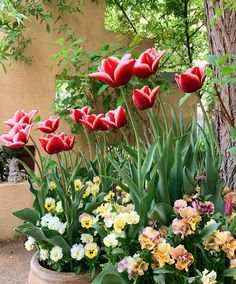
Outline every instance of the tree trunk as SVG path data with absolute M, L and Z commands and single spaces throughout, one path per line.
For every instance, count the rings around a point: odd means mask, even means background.
M 236 14 L 235 9 L 224 9 L 225 1 L 223 0 L 204 0 L 206 19 L 206 24 L 208 32 L 208 39 L 211 53 L 216 56 L 219 57 L 227 53 L 236 54 Z M 222 116 L 222 108 L 217 104 L 216 109 L 215 123 L 217 134 L 223 157 L 222 170 L 222 174 L 230 188 L 236 190 L 236 166 L 234 158 L 230 155 L 229 150 L 233 145 L 233 143 L 230 138 L 229 126 Z M 232 118 L 235 128 L 236 124 L 236 84 L 232 84 L 228 85 L 223 85 L 220 95 L 228 111 Z M 217 18 L 215 24 L 211 26 L 211 20 L 215 15 L 216 11 L 220 11 L 223 7 L 224 11 L 223 14 Z M 216 76 L 220 77 L 219 71 Z

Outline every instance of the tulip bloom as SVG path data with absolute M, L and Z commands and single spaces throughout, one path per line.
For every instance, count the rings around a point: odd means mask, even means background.
M 158 53 L 156 52 L 155 48 L 149 48 L 139 56 L 139 57 L 136 61 L 133 72 L 134 74 L 135 75 L 140 78 L 145 78 L 151 75 L 156 73 L 159 65 L 160 60 L 162 57 L 166 52 L 165 50 L 162 51 Z
M 41 132 L 46 133 L 51 133 L 57 130 L 58 126 L 59 126 L 59 122 L 60 118 L 59 117 L 57 118 L 53 116 L 50 116 L 49 119 L 42 122 L 39 122 L 38 124 L 38 128 Z
M 137 107 L 138 109 L 143 110 L 150 108 L 153 106 L 156 98 L 156 96 L 159 91 L 160 86 L 155 87 L 152 91 L 148 86 L 144 86 L 141 90 L 137 89 L 134 90 L 132 98 L 134 103 Z
M 31 125 L 27 125 L 24 127 L 21 125 L 16 125 L 6 134 L 4 134 L 0 136 L 0 140 L 5 143 L 5 146 L 13 149 L 20 148 L 24 147 L 28 142 L 29 141 L 30 131 L 32 126 Z
M 133 74 L 133 70 L 135 62 L 135 60 L 134 59 L 130 59 L 132 55 L 128 54 L 126 56 L 125 54 L 121 60 L 113 56 L 108 58 L 108 59 L 102 61 L 102 66 L 98 67 L 99 72 L 90 74 L 89 75 L 90 78 L 95 78 L 100 80 L 104 82 L 113 88 L 117 88 L 128 83 L 131 78 Z
M 117 129 L 122 127 L 126 125 L 127 121 L 126 112 L 124 108 L 120 106 L 117 109 L 109 111 L 105 116 L 104 118 L 101 118 L 101 120 L 107 123 L 109 127 L 113 129 Z
M 88 115 L 90 111 L 91 108 L 88 106 L 86 106 L 80 109 L 74 109 L 70 110 L 70 112 L 71 116 L 76 123 L 79 123 L 81 118 L 85 115 Z
M 101 119 L 104 118 L 104 114 L 94 115 L 96 114 L 90 114 L 92 115 L 87 115 L 83 116 L 83 117 L 80 121 L 89 131 L 102 130 L 107 130 L 109 129 L 109 125 L 104 121 Z
M 196 66 L 189 69 L 184 73 L 180 75 L 175 74 L 175 79 L 179 87 L 180 88 L 186 93 L 191 93 L 195 92 L 201 88 L 203 84 L 204 80 L 204 74 L 206 67 L 206 65 L 201 65 L 203 66 Z
M 64 143 L 64 151 L 69 151 L 73 149 L 74 144 L 75 140 L 75 136 L 69 135 L 65 135 L 62 131 L 60 134 L 60 132 L 56 134 L 59 136 L 60 136 Z
M 48 154 L 53 155 L 51 154 L 56 154 L 61 152 L 64 151 L 65 147 L 65 144 L 61 136 L 61 132 L 58 136 L 58 134 L 49 134 L 45 137 L 41 138 L 39 138 L 39 143 L 40 141 L 41 146 Z
M 6 121 L 4 121 L 4 124 L 12 128 L 16 125 L 19 124 L 21 124 L 23 127 L 29 124 L 31 124 L 35 115 L 35 114 L 39 111 L 35 110 L 30 111 L 32 112 L 26 113 L 22 110 L 22 111 L 17 110 L 19 111 L 16 111 L 13 117 L 13 118 L 10 119 Z

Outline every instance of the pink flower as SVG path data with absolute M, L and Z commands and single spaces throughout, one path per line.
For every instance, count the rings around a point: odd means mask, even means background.
M 204 74 L 206 67 L 206 65 L 201 65 L 203 66 L 196 66 L 189 69 L 184 73 L 180 75 L 175 74 L 175 79 L 179 87 L 186 93 L 191 93 L 195 92 L 201 88 L 203 84 L 204 80 Z
M 182 236 L 183 237 L 186 233 L 186 229 L 187 231 L 186 225 L 183 221 L 176 218 L 172 221 L 172 228 L 173 234 L 181 234 Z
M 105 116 L 106 117 L 100 119 L 105 122 L 110 128 L 117 129 L 122 127 L 126 125 L 127 121 L 126 112 L 124 108 L 120 106 L 117 109 L 109 111 Z
M 225 203 L 225 215 L 231 215 L 232 211 L 232 204 L 230 200 L 227 200 Z
M 49 134 L 45 137 L 41 138 L 39 138 L 39 143 L 40 141 L 41 146 L 47 153 L 51 155 L 60 153 L 61 152 L 65 150 L 65 144 L 62 137 L 60 132 L 58 136 L 58 134 Z
M 131 271 L 131 263 L 133 259 L 131 256 L 127 256 L 125 257 L 118 263 L 117 268 L 118 272 L 121 273 L 125 271 L 127 271 L 129 274 Z
M 92 114 L 90 115 L 85 115 L 79 120 L 89 131 L 102 130 L 107 130 L 109 129 L 109 125 L 104 121 L 101 119 L 104 118 L 104 114 L 94 115 L 96 114 Z
M 104 82 L 113 88 L 117 88 L 128 83 L 132 76 L 134 67 L 135 61 L 136 60 L 132 59 L 130 54 L 125 54 L 121 60 L 113 56 L 108 58 L 108 59 L 102 61 L 102 66 L 99 67 L 99 72 L 91 74 L 89 74 L 89 77 L 98 79 Z
M 69 135 L 65 135 L 63 132 L 59 133 L 61 132 L 57 133 L 57 135 L 61 137 L 64 143 L 64 151 L 69 151 L 73 149 L 74 144 L 75 140 L 75 136 Z
M 6 121 L 4 121 L 4 124 L 12 128 L 13 127 L 18 124 L 21 124 L 23 127 L 29 124 L 31 124 L 35 115 L 35 114 L 39 111 L 35 110 L 30 111 L 32 112 L 26 113 L 22 110 L 22 111 L 17 110 L 14 115 L 13 118 L 9 119 Z
M 51 133 L 57 130 L 58 126 L 59 126 L 59 122 L 60 118 L 58 116 L 58 118 L 54 116 L 50 116 L 49 119 L 38 123 L 38 128 L 41 132 L 46 133 Z
M 138 109 L 143 110 L 150 108 L 153 106 L 156 98 L 156 96 L 159 91 L 160 86 L 155 87 L 152 91 L 148 86 L 144 86 L 140 91 L 140 89 L 136 89 L 133 91 L 133 95 L 132 98 L 134 103 L 137 107 Z
M 149 48 L 139 56 L 139 57 L 136 61 L 133 72 L 136 76 L 141 78 L 145 78 L 151 75 L 156 73 L 159 65 L 159 62 L 162 57 L 166 52 L 165 50 L 162 51 L 158 53 L 156 52 L 155 48 Z
M 91 108 L 88 106 L 86 106 L 80 109 L 72 109 L 70 112 L 71 116 L 76 123 L 79 123 L 81 118 L 85 115 L 88 115 L 90 111 Z
M 13 149 L 20 148 L 24 147 L 28 142 L 30 134 L 31 127 L 32 127 L 31 125 L 27 125 L 24 127 L 21 125 L 16 125 L 6 134 L 4 134 L 0 136 L 0 140 L 5 143 L 5 146 Z
M 196 209 L 198 211 L 200 215 L 210 215 L 214 214 L 214 204 L 212 202 L 208 201 L 203 202 L 196 199 L 192 203 L 192 207 Z
M 174 208 L 173 206 L 174 211 L 176 214 L 180 213 L 180 210 L 186 207 L 187 207 L 187 202 L 185 200 L 181 199 L 177 200 L 176 200 L 174 204 Z

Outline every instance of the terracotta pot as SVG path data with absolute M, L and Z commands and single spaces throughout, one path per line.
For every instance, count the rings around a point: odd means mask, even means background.
M 90 284 L 91 280 L 88 274 L 80 275 L 74 274 L 76 273 L 58 272 L 52 271 L 48 269 L 46 269 L 40 265 L 37 258 L 37 254 L 34 254 L 34 255 L 31 260 L 30 266 L 30 270 L 28 278 L 28 284 Z

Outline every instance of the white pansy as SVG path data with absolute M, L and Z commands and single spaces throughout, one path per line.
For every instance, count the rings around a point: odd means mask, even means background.
M 206 268 L 202 273 L 202 279 L 201 277 L 202 283 L 203 284 L 214 284 L 218 282 L 216 280 L 217 276 L 217 275 L 215 271 L 213 269 L 210 273 Z
M 48 259 L 49 257 L 49 251 L 45 249 L 40 248 L 39 252 L 39 256 L 40 260 L 43 260 L 44 261 Z
M 84 248 L 82 244 L 74 244 L 71 249 L 71 256 L 72 258 L 77 260 L 77 261 L 81 260 L 84 256 Z
M 107 228 L 111 228 L 112 227 L 114 223 L 114 219 L 116 215 L 116 213 L 106 213 L 104 216 L 104 221 L 105 225 Z
M 58 217 L 53 217 L 48 223 L 48 227 L 49 229 L 58 231 L 61 234 L 63 234 L 65 231 L 67 223 L 62 223 Z
M 31 237 L 28 237 L 27 241 L 25 243 L 25 247 L 27 251 L 29 251 L 33 250 L 35 243 L 35 239 Z
M 81 239 L 82 243 L 86 243 L 93 242 L 93 236 L 90 234 L 81 234 Z
M 54 261 L 55 262 L 60 261 L 58 260 L 62 259 L 63 255 L 63 252 L 61 247 L 57 246 L 55 246 L 50 252 L 50 259 Z
M 111 247 L 115 248 L 118 244 L 118 240 L 116 239 L 117 235 L 113 233 L 112 233 L 108 235 L 103 239 L 103 241 L 105 246 L 107 247 Z
M 56 204 L 56 208 L 55 209 L 57 213 L 62 213 L 63 212 L 62 201 L 58 201 Z
M 53 217 L 51 214 L 52 213 L 48 213 L 44 215 L 41 219 L 41 224 L 43 227 L 47 227 L 49 222 L 50 222 Z

